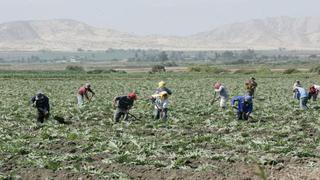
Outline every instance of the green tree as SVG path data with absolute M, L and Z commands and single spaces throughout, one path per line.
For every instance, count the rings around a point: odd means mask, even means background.
M 165 51 L 161 51 L 163 52 L 160 52 L 159 56 L 158 56 L 160 61 L 164 62 L 162 61 L 168 61 L 169 59 L 167 53 Z

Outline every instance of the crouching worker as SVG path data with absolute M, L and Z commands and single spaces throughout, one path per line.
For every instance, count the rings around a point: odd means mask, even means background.
M 39 91 L 33 98 L 32 96 L 31 102 L 33 107 L 37 108 L 37 122 L 43 123 L 44 121 L 44 119 L 48 119 L 50 114 L 49 112 L 50 112 L 49 98 L 43 94 L 43 93 Z
M 308 97 L 308 92 L 302 87 L 300 86 L 302 85 L 297 85 L 299 86 L 295 86 L 293 90 L 293 93 L 294 91 L 297 95 L 297 97 L 296 97 L 299 101 L 300 109 L 301 109 L 305 110 L 309 108 L 307 107 Z
M 314 101 L 316 101 L 320 88 L 320 86 L 318 85 L 313 84 L 313 85 L 309 87 L 308 98 L 309 101 L 312 97 L 313 102 Z
M 124 120 L 126 120 L 128 119 L 128 115 L 129 111 L 132 107 L 134 103 L 134 102 L 137 98 L 137 96 L 135 92 L 131 92 L 126 96 L 119 96 L 114 98 L 113 102 L 113 106 L 116 107 L 116 110 L 114 114 L 114 118 L 115 122 L 119 122 L 121 117 L 123 117 Z
M 86 83 L 84 86 L 80 87 L 77 94 L 78 106 L 78 107 L 82 107 L 84 104 L 84 96 L 88 101 L 89 102 L 90 102 L 92 97 L 96 94 L 92 91 L 91 86 L 89 83 Z M 89 91 L 92 94 L 91 98 L 89 98 L 88 93 Z
M 152 102 L 153 102 L 155 106 L 154 115 L 154 119 L 158 119 L 167 120 L 168 115 L 168 107 L 169 103 L 168 99 L 169 95 L 168 92 L 164 91 L 163 91 L 158 94 L 152 95 Z
M 252 96 L 246 95 L 244 96 L 236 96 L 232 98 L 231 103 L 232 107 L 236 108 L 237 110 L 237 114 L 238 120 L 248 120 L 249 117 L 253 110 L 253 107 Z M 238 107 L 236 107 L 235 102 L 237 102 Z

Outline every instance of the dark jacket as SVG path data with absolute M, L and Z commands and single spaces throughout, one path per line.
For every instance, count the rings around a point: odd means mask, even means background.
M 243 96 L 236 96 L 232 98 L 231 103 L 232 106 L 236 103 L 234 102 L 238 102 L 238 112 L 243 112 L 247 113 L 247 112 L 251 113 L 253 109 L 253 105 L 252 101 L 251 103 L 246 103 L 245 101 L 245 97 Z
M 134 100 L 130 99 L 126 96 L 119 96 L 115 98 L 115 101 L 118 101 L 117 106 L 119 108 L 123 110 L 127 110 L 131 109 L 132 105 L 133 107 Z
M 36 96 L 32 97 L 31 102 L 33 104 L 35 104 L 35 106 L 39 111 L 43 112 L 48 111 L 48 112 L 50 111 L 49 98 L 47 96 L 43 95 L 41 96 Z
M 172 93 L 173 92 L 169 89 L 165 87 L 160 88 L 156 89 L 155 93 L 158 94 L 163 91 L 166 91 L 170 96 Z

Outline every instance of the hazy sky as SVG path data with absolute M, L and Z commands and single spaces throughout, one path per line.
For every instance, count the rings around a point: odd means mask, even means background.
M 298 17 L 311 16 L 320 17 L 320 0 L 0 0 L 0 23 L 17 20 L 50 19 L 55 19 L 59 18 L 79 20 L 91 25 L 101 27 L 105 27 L 127 32 L 138 34 L 155 34 L 178 35 L 186 35 L 204 31 L 211 30 L 220 25 L 252 19 L 279 16 L 285 16 Z

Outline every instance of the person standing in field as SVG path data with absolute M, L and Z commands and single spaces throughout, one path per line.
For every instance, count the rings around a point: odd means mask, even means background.
M 250 77 L 250 79 L 245 82 L 245 89 L 247 94 L 253 98 L 254 98 L 255 90 L 258 85 L 256 82 L 254 77 Z
M 238 120 L 248 120 L 249 117 L 253 110 L 253 105 L 252 96 L 246 95 L 244 96 L 237 96 L 233 97 L 231 101 L 231 105 L 232 107 L 237 109 L 237 116 Z M 237 108 L 235 104 L 235 103 L 237 102 Z
M 50 112 L 49 98 L 43 93 L 40 91 L 38 91 L 35 96 L 34 95 L 31 99 L 31 102 L 33 107 L 37 108 L 37 122 L 42 123 L 44 122 L 44 120 L 49 118 Z
M 165 91 L 163 91 L 158 94 L 156 94 L 152 95 L 151 99 L 155 106 L 154 115 L 154 119 L 158 119 L 167 120 L 168 114 L 169 99 L 168 101 L 169 94 Z
M 301 109 L 305 110 L 309 108 L 307 107 L 308 97 L 308 92 L 300 85 L 302 84 L 299 84 L 295 86 L 293 90 L 297 95 L 296 97 L 299 101 L 300 102 L 299 104 Z
M 82 107 L 84 104 L 84 96 L 88 101 L 89 102 L 90 102 L 92 97 L 96 94 L 92 91 L 91 86 L 89 83 L 86 83 L 84 86 L 80 87 L 77 94 L 78 106 L 78 107 Z M 88 93 L 89 91 L 92 94 L 91 98 L 89 98 Z
M 315 84 L 312 84 L 309 88 L 308 96 L 308 100 L 310 100 L 312 97 L 313 101 L 316 101 L 317 97 L 318 94 L 320 90 L 320 86 Z
M 214 89 L 215 93 L 214 94 L 214 98 L 213 98 L 215 102 L 215 99 L 216 93 L 219 93 L 220 99 L 220 108 L 226 108 L 226 103 L 229 97 L 228 92 L 225 86 L 224 87 L 221 83 L 217 82 L 214 85 Z
M 113 101 L 113 106 L 116 107 L 116 110 L 114 114 L 114 119 L 116 123 L 120 122 L 120 118 L 122 117 L 125 119 L 123 120 L 128 120 L 128 115 L 129 111 L 132 107 L 134 103 L 134 102 L 137 98 L 137 96 L 135 92 L 131 92 L 126 96 L 119 96 L 114 98 Z
M 158 84 L 158 88 L 156 89 L 155 94 L 159 94 L 161 92 L 166 91 L 168 95 L 171 95 L 172 93 L 172 91 L 166 87 L 166 83 L 164 81 L 160 81 Z

